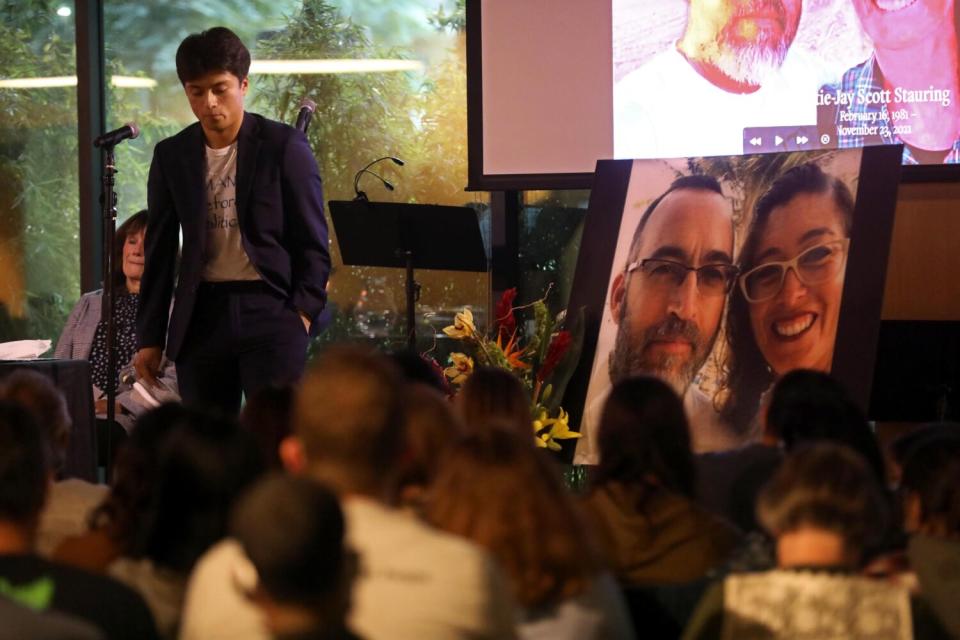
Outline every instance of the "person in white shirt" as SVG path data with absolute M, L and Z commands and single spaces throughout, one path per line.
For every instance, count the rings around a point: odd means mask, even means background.
M 348 623 L 358 635 L 369 640 L 514 638 L 514 607 L 503 575 L 490 556 L 466 540 L 432 529 L 412 515 L 385 503 L 386 496 L 395 495 L 394 482 L 402 455 L 404 383 L 387 357 L 360 348 L 330 347 L 305 377 L 294 406 L 294 434 L 280 445 L 281 459 L 289 472 L 306 474 L 333 489 L 341 501 L 346 521 L 346 543 L 358 553 L 359 567 Z M 236 639 L 268 638 L 262 615 L 235 589 L 237 572 L 250 565 L 238 543 L 230 539 L 213 548 L 199 563 L 188 588 L 181 631 L 182 640 L 227 638 Z
M 816 63 L 795 48 L 791 49 L 801 16 L 801 0 L 690 0 L 688 19 L 682 36 L 676 44 L 622 78 L 614 87 L 614 158 L 656 158 L 743 154 L 743 128 L 750 127 L 816 125 L 816 96 L 822 79 Z

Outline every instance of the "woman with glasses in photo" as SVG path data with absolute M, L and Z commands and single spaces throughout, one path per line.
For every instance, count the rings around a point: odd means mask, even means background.
M 759 200 L 738 260 L 739 278 L 731 294 L 726 335 L 729 349 L 725 379 L 728 394 L 723 411 L 725 419 L 736 425 L 746 425 L 755 420 L 763 394 L 778 377 L 794 369 L 809 369 L 829 372 L 832 364 L 853 215 L 854 201 L 849 189 L 841 180 L 825 173 L 817 164 L 807 163 L 788 170 L 776 180 Z

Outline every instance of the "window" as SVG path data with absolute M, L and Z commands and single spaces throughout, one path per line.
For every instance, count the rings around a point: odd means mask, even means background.
M 34 2 L 26 3 L 4 3 L 0 35 L 0 167 L 0 341 L 31 338 L 56 340 L 70 307 L 79 295 L 79 242 L 76 73 L 73 2 Z

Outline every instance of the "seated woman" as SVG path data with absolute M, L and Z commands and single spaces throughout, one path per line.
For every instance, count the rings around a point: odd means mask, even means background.
M 586 498 L 586 507 L 601 531 L 617 577 L 625 586 L 636 587 L 683 584 L 696 580 L 724 561 L 739 541 L 739 532 L 731 525 L 703 509 L 694 502 L 695 471 L 690 446 L 689 430 L 681 399 L 672 388 L 658 378 L 644 376 L 625 379 L 614 386 L 602 411 L 598 433 L 600 463 L 592 479 L 593 486 Z
M 757 506 L 758 520 L 776 538 L 777 570 L 731 575 L 708 591 L 686 629 L 684 639 L 757 637 L 762 638 L 947 638 L 942 626 L 921 601 L 912 600 L 908 591 L 900 586 L 860 576 L 858 572 L 866 558 L 865 551 L 883 535 L 888 509 L 879 484 L 865 461 L 850 448 L 830 443 L 817 443 L 790 454 L 769 485 L 762 491 Z
M 465 537 L 489 551 L 505 571 L 516 602 L 521 606 L 516 635 L 522 639 L 580 640 L 633 638 L 633 634 L 622 598 L 612 577 L 603 570 L 586 521 L 563 485 L 554 463 L 529 444 L 529 437 L 506 426 L 480 429 L 453 446 L 444 456 L 426 501 L 426 519 L 440 529 Z
M 763 395 L 774 381 L 789 371 L 800 368 L 829 372 L 832 364 L 855 201 L 848 187 L 839 179 L 826 173 L 815 163 L 806 163 L 792 168 L 779 177 L 759 199 L 738 260 L 739 280 L 731 295 L 726 336 L 729 353 L 725 383 L 728 396 L 721 413 L 727 422 L 744 431 L 754 426 Z
M 62 359 L 90 360 L 96 414 L 100 417 L 105 416 L 107 409 L 104 389 L 111 377 L 118 382 L 117 405 L 115 410 L 118 423 L 129 431 L 133 418 L 142 413 L 146 407 L 136 400 L 129 384 L 122 384 L 120 377 L 122 371 L 129 369 L 137 351 L 136 318 L 139 302 L 140 281 L 144 267 L 144 237 L 147 221 L 147 210 L 141 210 L 126 220 L 116 231 L 113 278 L 115 293 L 115 316 L 117 361 L 115 371 L 109 372 L 106 344 L 107 328 L 101 317 L 103 289 L 84 294 L 72 310 L 57 343 L 54 357 Z M 168 373 L 176 383 L 172 367 L 165 368 L 165 377 Z

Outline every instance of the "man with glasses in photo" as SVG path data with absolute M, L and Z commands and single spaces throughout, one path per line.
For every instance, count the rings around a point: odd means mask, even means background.
M 703 174 L 680 177 L 644 211 L 633 235 L 626 262 L 613 279 L 609 299 L 611 315 L 618 328 L 608 362 L 609 377 L 612 384 L 631 376 L 641 374 L 654 375 L 668 382 L 683 398 L 691 428 L 691 442 L 695 451 L 723 450 L 739 444 L 719 420 L 711 398 L 692 382 L 711 352 L 721 323 L 727 295 L 736 279 L 737 270 L 733 263 L 733 230 L 732 207 L 715 178 Z M 577 462 L 591 462 L 595 457 L 590 451 L 606 392 L 588 400 L 583 423 L 591 432 L 577 451 Z

